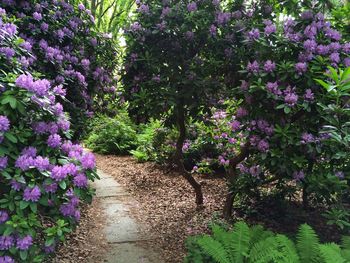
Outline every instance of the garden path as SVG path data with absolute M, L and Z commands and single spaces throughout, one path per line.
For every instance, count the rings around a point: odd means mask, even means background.
M 157 251 L 145 247 L 145 243 L 149 240 L 149 236 L 143 232 L 143 226 L 134 219 L 132 213 L 133 209 L 138 206 L 137 201 L 111 176 L 99 170 L 98 173 L 101 179 L 96 181 L 93 186 L 96 188 L 96 195 L 99 200 L 106 217 L 106 224 L 103 230 L 108 242 L 110 248 L 108 253 L 104 257 L 104 262 L 113 263 L 163 263 Z

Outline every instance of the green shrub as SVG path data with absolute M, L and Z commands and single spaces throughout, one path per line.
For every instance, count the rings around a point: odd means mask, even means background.
M 97 115 L 91 122 L 89 126 L 90 128 L 90 132 L 85 141 L 85 144 L 87 147 L 95 152 L 105 154 L 127 154 L 131 150 L 135 149 L 137 140 L 136 131 L 136 126 L 132 122 L 126 112 L 119 112 L 117 116 L 113 118 L 103 115 Z
M 160 120 L 151 120 L 150 122 L 146 124 L 140 125 L 139 130 L 140 128 L 139 134 L 138 132 L 136 143 L 137 141 L 137 146 L 136 150 L 131 150 L 130 153 L 140 162 L 155 160 L 157 155 L 153 144 L 157 130 L 161 128 L 162 124 Z
M 344 237 L 340 246 L 334 243 L 320 243 L 317 235 L 313 229 L 306 224 L 301 225 L 296 236 L 295 241 L 282 234 L 276 234 L 270 231 L 264 230 L 262 226 L 258 225 L 250 227 L 245 222 L 237 222 L 234 226 L 233 230 L 227 231 L 223 228 L 217 225 L 213 225 L 212 230 L 212 235 L 204 235 L 196 237 L 192 237 L 188 239 L 186 245 L 188 249 L 188 254 L 185 259 L 185 263 L 193 262 L 240 263 L 246 262 L 275 263 L 287 262 L 294 263 L 309 263 L 314 262 L 323 263 L 348 262 L 350 259 L 350 237 Z

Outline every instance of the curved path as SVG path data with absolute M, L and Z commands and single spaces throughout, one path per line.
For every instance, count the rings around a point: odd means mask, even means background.
M 163 263 L 160 256 L 155 250 L 149 249 L 145 249 L 145 243 L 149 240 L 146 234 L 142 232 L 143 227 L 136 222 L 131 213 L 132 209 L 137 207 L 137 201 L 133 199 L 127 191 L 111 176 L 99 170 L 98 173 L 101 179 L 96 181 L 93 186 L 96 188 L 96 195 L 100 202 L 106 217 L 106 223 L 104 230 L 110 248 L 107 254 L 104 258 L 104 262 L 111 263 Z

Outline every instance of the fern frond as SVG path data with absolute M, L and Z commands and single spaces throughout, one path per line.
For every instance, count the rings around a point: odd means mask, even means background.
M 342 257 L 341 252 L 341 250 L 339 246 L 333 243 L 328 243 L 330 244 L 323 244 L 319 245 L 319 247 L 321 258 L 322 258 L 324 263 L 343 263 L 347 261 Z
M 220 242 L 228 253 L 229 258 L 231 262 L 234 262 L 234 259 L 229 251 L 231 250 L 231 243 L 230 232 L 229 232 L 222 227 L 218 225 L 214 225 L 210 228 L 212 228 L 213 236 L 214 239 Z
M 346 249 L 350 249 L 350 236 L 342 236 L 341 243 L 341 248 Z
M 270 231 L 268 231 L 264 230 L 263 226 L 259 225 L 255 225 L 250 228 L 250 247 L 251 247 L 255 244 L 262 240 L 267 238 L 268 237 L 273 236 L 273 233 Z
M 296 246 L 299 254 L 301 263 L 310 263 L 312 262 L 319 263 L 319 240 L 317 235 L 313 229 L 308 225 L 304 224 L 300 226 L 300 227 L 297 234 L 297 242 Z
M 283 258 L 283 254 L 279 251 L 278 247 L 278 243 L 275 237 L 273 236 L 260 241 L 254 245 L 250 252 L 248 263 L 262 263 L 279 262 L 283 262 L 281 261 Z
M 234 228 L 232 232 L 230 232 L 230 245 L 231 249 L 230 252 L 230 256 L 234 261 L 232 262 L 239 263 L 243 263 L 244 259 L 248 254 L 249 250 L 250 232 L 250 230 L 248 226 L 245 222 L 238 222 L 234 224 Z
M 292 240 L 291 240 L 286 236 L 281 234 L 277 234 L 275 238 L 278 244 L 279 251 L 281 252 L 283 256 L 283 260 L 279 262 L 292 263 L 296 263 L 300 262 L 300 258 L 299 257 L 295 246 Z
M 229 256 L 223 245 L 218 241 L 209 236 L 204 236 L 200 238 L 199 238 L 197 242 L 201 249 L 210 256 L 218 263 L 230 263 Z
M 350 249 L 343 249 L 342 251 L 341 249 L 341 254 L 343 258 L 347 260 L 347 262 L 350 262 Z

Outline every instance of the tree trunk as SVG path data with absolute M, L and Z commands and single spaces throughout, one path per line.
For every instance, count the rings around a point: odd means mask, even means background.
M 176 145 L 176 149 L 174 157 L 174 161 L 179 171 L 188 182 L 193 188 L 195 192 L 196 198 L 196 204 L 199 206 L 203 204 L 203 195 L 201 186 L 189 172 L 185 169 L 183 161 L 183 154 L 182 150 L 184 142 L 186 138 L 186 137 L 185 114 L 183 105 L 178 105 L 177 112 L 177 123 L 179 132 L 179 136 Z
M 237 165 L 241 162 L 247 157 L 249 156 L 249 143 L 246 143 L 241 149 L 240 153 L 231 159 L 230 158 L 228 170 L 227 177 L 228 182 L 233 186 L 235 182 L 237 177 L 236 170 Z M 233 205 L 236 194 L 234 191 L 227 193 L 226 199 L 223 210 L 223 217 L 227 220 L 231 219 Z
M 226 196 L 226 200 L 224 206 L 223 212 L 223 216 L 225 220 L 229 220 L 231 218 L 233 207 L 233 205 L 235 197 L 236 194 L 233 192 L 229 192 Z

